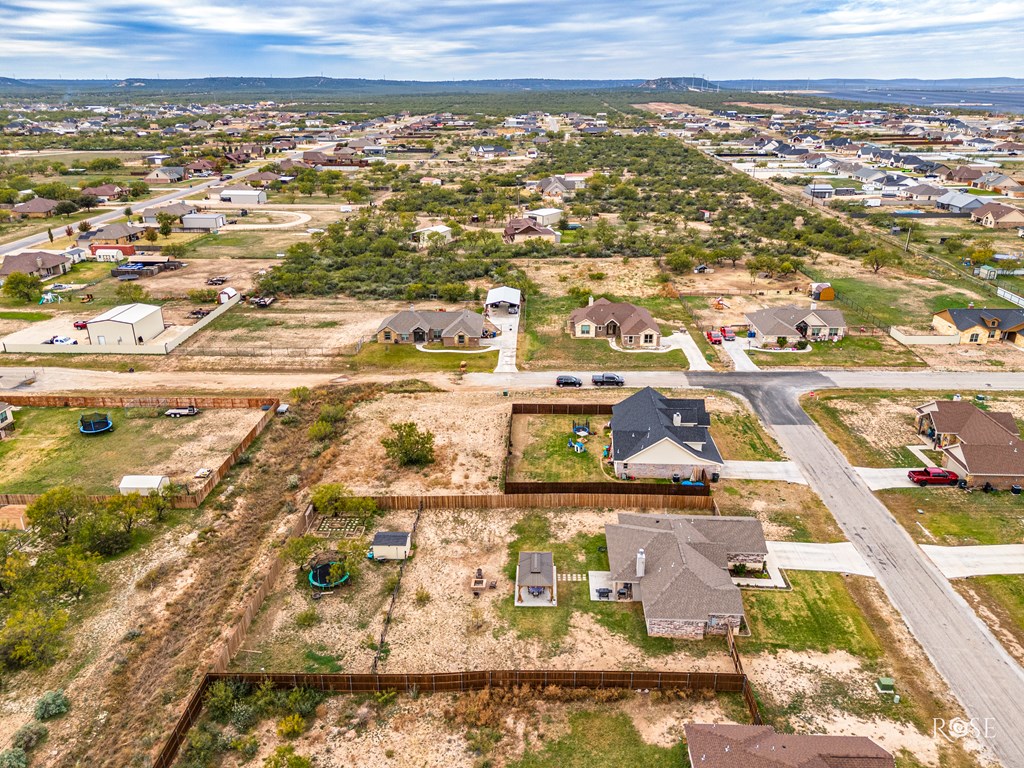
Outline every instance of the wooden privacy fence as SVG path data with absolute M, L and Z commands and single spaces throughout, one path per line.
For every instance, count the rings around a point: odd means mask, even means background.
M 536 687 L 539 696 L 544 697 L 546 687 L 608 689 L 685 690 L 694 691 L 709 690 L 719 693 L 743 693 L 750 688 L 746 676 L 736 673 L 539 670 L 501 670 L 442 673 L 396 674 L 207 673 L 190 698 L 185 709 L 152 764 L 153 768 L 170 768 L 189 730 L 201 714 L 204 697 L 210 685 L 219 680 L 235 680 L 257 685 L 268 681 L 278 688 L 304 687 L 334 693 L 363 693 L 392 690 L 404 692 L 466 692 L 489 688 Z
M 592 403 L 512 403 L 512 415 L 612 415 L 613 404 L 603 403 L 598 404 Z
M 112 396 L 24 395 L 5 395 L 3 401 L 12 405 L 34 407 L 119 408 L 176 408 L 192 406 L 213 409 L 244 409 L 265 408 L 259 420 L 242 439 L 233 451 L 205 481 L 202 486 L 192 493 L 175 495 L 172 506 L 181 509 L 197 509 L 209 494 L 213 490 L 274 417 L 279 400 L 267 398 L 167 396 L 140 396 L 136 397 Z M 0 494 L 0 505 L 28 505 L 39 499 L 39 494 Z M 90 497 L 99 503 L 108 500 L 109 496 Z
M 657 494 L 631 493 L 634 484 L 611 484 L 625 490 L 615 493 L 506 493 L 475 495 L 384 496 L 370 497 L 382 510 L 415 510 L 421 507 L 426 510 L 459 509 L 544 508 L 578 507 L 611 508 L 714 509 L 714 501 L 710 495 L 674 495 L 667 490 L 672 486 L 659 484 L 657 488 L 666 489 Z
M 709 484 L 699 485 L 684 485 L 664 483 L 648 483 L 632 481 L 616 482 L 612 481 L 576 482 L 522 482 L 505 480 L 505 494 L 626 494 L 636 496 L 676 496 L 699 497 L 711 495 Z

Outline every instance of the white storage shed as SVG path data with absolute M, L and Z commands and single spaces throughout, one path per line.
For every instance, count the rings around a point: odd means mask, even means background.
M 99 345 L 143 346 L 164 331 L 164 321 L 161 307 L 157 306 L 137 303 L 115 307 L 87 322 L 90 344 Z
M 159 475 L 128 475 L 123 477 L 119 485 L 119 491 L 121 495 L 129 495 L 133 493 L 137 493 L 143 496 L 148 496 L 155 493 L 158 493 L 171 483 L 167 476 Z

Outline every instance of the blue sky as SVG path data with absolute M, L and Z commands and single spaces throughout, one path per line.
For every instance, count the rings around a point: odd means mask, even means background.
M 279 0 L 275 2 L 244 0 L 0 0 L 0 76 L 83 78 L 312 75 L 431 80 L 507 77 L 634 78 L 704 74 L 710 78 L 933 77 L 1024 76 L 1024 0 L 889 0 L 608 0 Z

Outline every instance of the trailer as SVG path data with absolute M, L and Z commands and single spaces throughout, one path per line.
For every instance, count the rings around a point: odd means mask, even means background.
M 196 416 L 200 413 L 200 409 L 192 405 L 186 407 L 172 408 L 163 413 L 166 417 L 175 418 Z

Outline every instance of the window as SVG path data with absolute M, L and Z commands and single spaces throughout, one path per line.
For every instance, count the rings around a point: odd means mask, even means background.
M 823 328 L 819 327 L 812 327 L 811 330 L 811 335 L 812 337 L 816 337 L 820 335 Z
M 457 343 L 461 345 L 466 343 L 466 336 L 463 334 L 459 334 L 457 337 Z
M 390 330 L 385 330 L 383 334 L 383 337 L 384 341 L 390 342 L 392 339 L 392 334 Z
M 988 334 L 988 338 L 992 339 L 996 337 L 997 331 L 993 329 L 994 330 L 990 330 Z
M 829 336 L 838 336 L 839 334 L 839 328 L 835 327 L 829 327 L 828 332 Z
M 579 331 L 581 335 L 589 335 L 591 331 L 591 326 L 588 324 L 584 324 L 580 326 L 580 331 Z
M 401 334 L 400 338 L 401 338 L 402 341 L 409 341 L 409 334 Z
M 633 344 L 634 342 L 634 336 L 626 336 L 624 337 L 626 345 L 627 344 Z
M 980 337 L 979 333 L 972 333 L 969 338 L 969 342 L 971 343 L 975 343 L 979 342 L 980 338 Z
M 5 423 L 8 419 L 8 415 L 7 411 L 0 411 L 0 424 Z
M 654 334 L 648 333 L 643 335 L 643 344 L 654 344 Z
M 603 331 L 603 327 L 602 325 L 598 325 L 597 327 L 596 325 L 596 331 L 597 333 L 601 333 Z

